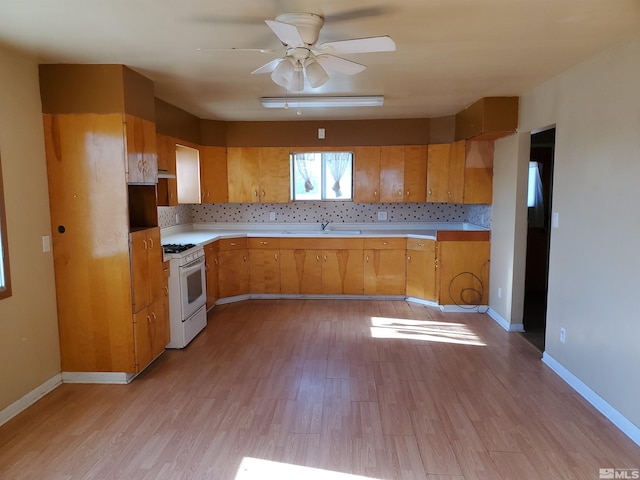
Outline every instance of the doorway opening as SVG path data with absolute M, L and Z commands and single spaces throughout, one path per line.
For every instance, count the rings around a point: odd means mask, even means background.
M 555 128 L 532 134 L 531 141 L 529 170 L 528 225 L 525 282 L 524 313 L 523 321 L 525 338 L 542 351 L 544 351 L 548 286 L 550 237 L 552 213 L 551 205 L 552 201 L 554 159 L 555 145 Z

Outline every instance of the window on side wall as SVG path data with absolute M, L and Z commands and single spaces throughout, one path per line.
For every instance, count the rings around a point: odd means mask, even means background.
M 2 170 L 1 158 L 0 160 L 0 299 L 6 298 L 11 296 L 11 287 L 9 267 L 9 261 L 5 209 L 5 203 L 3 187 Z
M 292 192 L 291 199 L 295 201 L 310 201 L 329 200 L 350 201 L 353 197 L 353 152 L 300 152 L 291 154 L 292 174 Z

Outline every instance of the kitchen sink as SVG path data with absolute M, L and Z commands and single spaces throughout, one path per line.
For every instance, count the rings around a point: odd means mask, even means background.
M 325 230 L 321 231 L 286 231 L 282 232 L 283 234 L 311 236 L 326 236 L 355 235 L 359 235 L 362 233 L 361 230 Z

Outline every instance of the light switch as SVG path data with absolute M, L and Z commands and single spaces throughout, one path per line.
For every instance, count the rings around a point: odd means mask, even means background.
M 553 212 L 552 217 L 552 228 L 558 228 L 559 224 L 559 213 L 557 212 Z
M 48 235 L 44 235 L 46 236 L 42 236 L 42 249 L 43 253 L 49 252 L 51 248 L 50 240 L 50 236 Z
M 386 221 L 387 219 L 387 212 L 385 211 L 379 211 L 377 214 L 378 220 L 381 221 Z
M 269 220 L 271 221 L 275 221 L 276 219 L 276 213 L 274 212 L 269 212 Z
M 323 128 L 318 128 L 318 139 L 325 139 L 325 129 Z

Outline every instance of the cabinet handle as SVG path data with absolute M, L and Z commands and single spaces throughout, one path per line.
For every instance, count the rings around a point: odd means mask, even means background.
M 274 259 L 277 263 L 278 259 L 278 254 L 274 254 Z
M 432 195 L 432 191 L 430 188 L 428 191 L 428 195 Z
M 385 242 L 381 242 L 381 245 L 388 245 L 388 242 L 384 241 Z
M 401 196 L 403 195 L 403 193 L 401 189 L 398 190 L 398 195 Z
M 407 190 L 406 192 L 406 196 L 409 197 L 410 195 L 410 190 Z
M 410 262 L 411 262 L 411 256 L 407 256 L 407 261 Z
M 448 192 L 448 196 L 450 199 L 451 195 L 451 193 L 449 190 Z
M 324 254 L 323 258 L 326 263 L 327 260 L 327 256 L 325 255 Z
M 261 197 L 264 198 L 266 195 L 265 191 L 263 190 L 261 193 Z
M 217 266 L 219 262 L 218 263 L 218 258 L 215 258 L 214 261 Z
M 244 263 L 245 262 L 247 261 L 247 256 L 245 256 L 247 255 L 243 256 Z
M 417 245 L 418 247 L 422 247 L 425 245 L 422 243 L 418 243 Z
M 147 241 L 145 240 L 143 240 L 144 248 L 145 252 L 148 248 Z
M 316 256 L 316 261 L 320 261 L 320 256 L 318 253 Z
M 236 246 L 236 243 L 234 242 L 232 242 L 228 245 L 232 246 Z
M 149 325 L 151 323 L 151 319 L 150 315 L 147 315 L 147 320 Z
M 155 322 L 157 319 L 155 312 L 152 312 L 151 315 L 152 318 Z
M 165 291 L 165 295 L 168 295 L 168 287 L 166 286 L 164 286 L 163 289 Z
M 374 192 L 374 197 L 377 197 L 378 195 L 378 193 L 376 189 Z
M 266 241 L 260 241 L 260 244 L 262 245 L 266 245 L 269 243 Z
M 150 244 L 150 248 L 154 248 L 154 243 L 153 238 L 150 238 L 149 240 Z
M 254 192 L 254 195 L 257 199 L 258 195 L 258 191 L 256 189 Z
M 369 257 L 370 256 L 366 255 L 366 260 L 367 264 L 369 261 Z

